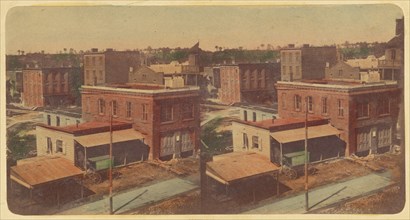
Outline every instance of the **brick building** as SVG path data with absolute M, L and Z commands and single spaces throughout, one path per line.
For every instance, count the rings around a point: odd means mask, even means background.
M 90 52 L 84 54 L 84 85 L 102 85 L 108 83 L 125 83 L 129 82 L 129 73 L 137 69 L 141 66 L 141 54 L 137 51 L 115 51 L 112 49 L 107 49 L 106 51 L 98 52 L 98 49 L 94 48 Z
M 354 153 L 364 155 L 370 152 L 380 152 L 388 150 L 394 144 L 395 140 L 396 126 L 398 114 L 399 94 L 400 91 L 396 81 L 383 81 L 376 83 L 371 83 L 365 84 L 352 82 L 332 81 L 323 81 L 289 82 L 280 81 L 276 85 L 278 92 L 278 113 L 281 118 L 300 117 L 305 117 L 306 103 L 308 110 L 308 116 L 319 116 L 330 119 L 330 123 L 335 127 L 342 131 L 341 137 L 347 144 L 346 151 L 346 155 L 350 155 Z
M 276 96 L 274 84 L 280 78 L 279 69 L 279 64 L 273 63 L 248 63 L 246 64 L 224 65 L 219 67 L 221 87 L 219 91 L 219 98 L 223 103 L 228 104 L 241 102 L 265 104 L 274 101 Z
M 73 83 L 79 83 L 74 81 L 82 79 L 81 74 L 81 69 L 73 67 L 63 67 L 59 68 L 52 68 L 30 69 L 23 69 L 23 84 L 22 101 L 24 106 L 29 107 L 34 107 L 57 106 L 75 103 L 75 96 L 74 98 L 71 91 Z
M 323 79 L 325 76 L 325 70 L 326 66 L 332 66 L 337 62 L 338 58 L 337 50 L 335 46 L 312 47 L 307 44 L 300 48 L 295 48 L 293 44 L 291 44 L 286 48 L 281 50 L 281 81 L 291 81 L 305 79 Z
M 150 148 L 149 158 L 154 159 L 158 159 L 166 160 L 180 156 L 184 157 L 192 155 L 199 147 L 200 124 L 199 109 L 199 87 L 188 87 L 168 89 L 163 86 L 157 85 L 126 84 L 128 85 L 99 87 L 100 86 L 82 86 L 82 116 L 85 121 L 108 121 L 110 116 L 111 105 L 113 117 L 116 121 L 120 121 L 132 123 L 135 130 L 139 131 L 144 137 L 144 141 Z

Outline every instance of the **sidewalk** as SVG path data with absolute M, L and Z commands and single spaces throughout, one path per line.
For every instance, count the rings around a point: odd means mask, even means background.
M 309 211 L 320 209 L 339 202 L 381 189 L 392 184 L 389 172 L 386 172 L 381 174 L 377 174 L 373 173 L 368 175 L 343 182 L 323 186 L 309 191 Z M 254 209 L 243 212 L 242 214 L 301 214 L 306 213 L 305 208 L 305 194 L 303 192 L 295 196 L 288 197 L 272 203 L 263 205 Z
M 163 181 L 149 186 L 138 188 L 124 192 L 121 192 L 113 196 L 113 208 L 114 214 L 119 214 L 127 212 L 151 203 L 157 202 L 177 195 L 186 192 L 187 192 L 195 189 L 199 187 L 192 182 L 188 180 L 178 178 L 174 178 L 169 180 Z M 79 215 L 102 214 L 109 214 L 109 200 L 108 196 L 103 199 L 95 202 L 90 203 L 71 209 L 55 214 L 57 215 Z

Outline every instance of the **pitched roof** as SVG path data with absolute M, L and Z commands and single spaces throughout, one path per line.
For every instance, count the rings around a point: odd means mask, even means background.
M 231 184 L 232 182 L 261 175 L 265 174 L 279 170 L 279 167 L 270 162 L 270 160 L 264 156 L 253 152 L 235 152 L 214 156 L 213 161 L 207 162 L 206 169 L 206 173 L 207 175 L 224 184 Z
M 68 160 L 64 158 L 58 157 L 46 157 L 33 162 L 29 162 L 18 165 L 11 167 L 11 178 L 15 181 L 28 188 L 33 188 L 40 185 L 45 183 L 54 182 L 83 175 L 83 171 L 73 165 L 73 163 Z

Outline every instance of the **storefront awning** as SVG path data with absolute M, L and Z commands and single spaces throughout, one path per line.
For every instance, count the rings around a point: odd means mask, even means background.
M 75 140 L 80 144 L 85 147 L 91 147 L 105 145 L 110 144 L 110 132 L 102 132 L 100 133 L 92 134 L 80 136 L 75 137 Z M 113 143 L 123 142 L 127 141 L 138 140 L 143 139 L 143 135 L 139 132 L 133 129 L 127 129 L 123 130 L 113 131 Z
M 305 139 L 305 128 L 300 128 L 296 129 L 293 129 L 284 131 L 274 132 L 271 133 L 271 137 L 278 141 L 280 143 L 288 143 L 303 140 Z M 328 124 L 324 125 L 314 126 L 308 127 L 308 139 L 310 139 L 335 135 L 338 135 L 342 132 Z
M 11 171 L 10 178 L 21 185 L 31 189 L 42 184 L 53 182 L 61 181 L 65 179 L 77 177 L 82 176 L 83 172 L 78 167 L 74 166 L 72 162 L 64 158 L 58 157 L 50 157 L 46 158 L 43 158 L 36 161 L 30 162 L 25 163 L 11 167 Z
M 257 153 L 251 152 L 234 152 L 216 156 L 215 155 L 212 162 L 207 162 L 206 169 L 206 174 L 212 178 L 223 184 L 228 185 L 236 181 L 258 176 L 279 170 L 279 167 L 270 162 L 269 159 L 264 156 Z

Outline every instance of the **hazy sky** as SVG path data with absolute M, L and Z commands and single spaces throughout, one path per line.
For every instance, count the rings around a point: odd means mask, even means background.
M 301 44 L 306 43 L 318 45 L 348 42 L 369 41 L 387 41 L 394 36 L 395 26 L 395 19 L 402 16 L 401 8 L 388 4 L 372 5 L 294 6 L 155 6 L 107 6 L 77 7 L 16 7 L 9 10 L 6 19 L 6 53 L 16 54 L 18 49 L 33 52 L 43 50 L 54 53 L 65 48 L 73 48 L 77 50 L 87 50 L 94 47 L 101 48 L 114 48 L 118 50 L 152 47 L 190 47 L 200 40 L 200 47 L 206 50 L 214 50 L 215 45 L 231 48 L 242 47 L 252 49 L 262 44 L 283 45 L 290 43 Z

